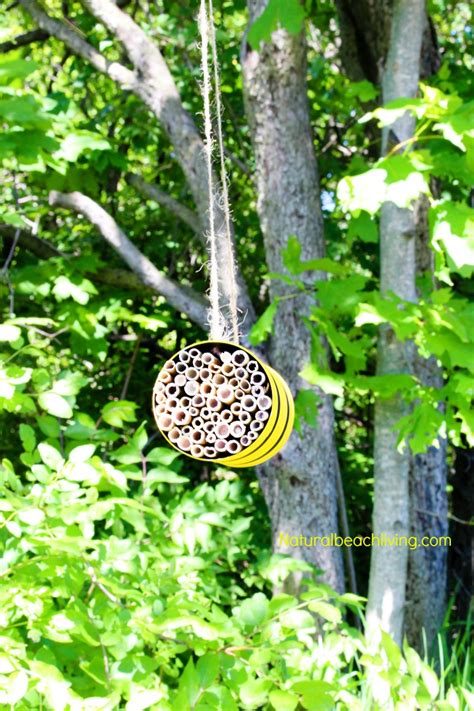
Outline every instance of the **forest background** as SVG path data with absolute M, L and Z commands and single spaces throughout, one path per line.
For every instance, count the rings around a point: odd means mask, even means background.
M 410 0 L 256 0 L 215 3 L 227 170 L 234 225 L 242 340 L 284 375 L 296 399 L 296 429 L 283 452 L 256 470 L 232 471 L 195 462 L 166 447 L 153 422 L 150 393 L 162 363 L 177 350 L 207 336 L 207 241 L 209 196 L 203 147 L 198 3 L 137 0 L 21 1 L 2 4 L 0 35 L 1 285 L 0 368 L 0 490 L 1 606 L 0 703 L 9 709 L 142 709 L 465 709 L 474 707 L 471 677 L 472 493 L 474 422 L 472 418 L 474 221 L 472 178 L 474 163 L 472 12 L 467 2 Z M 379 534 L 449 537 L 452 544 L 427 547 L 285 547 L 281 536 L 371 535 Z M 220 308 L 228 315 L 229 283 L 221 250 Z M 216 179 L 215 228 L 222 235 L 220 188 Z

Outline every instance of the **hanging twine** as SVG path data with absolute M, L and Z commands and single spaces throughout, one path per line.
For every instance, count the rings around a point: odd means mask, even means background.
M 201 0 L 198 22 L 201 39 L 201 64 L 203 79 L 202 90 L 204 109 L 205 150 L 208 179 L 209 205 L 209 224 L 208 241 L 210 262 L 209 266 L 210 282 L 209 296 L 210 300 L 210 339 L 221 340 L 226 337 L 226 332 L 230 330 L 234 342 L 239 344 L 236 273 L 231 231 L 231 217 L 229 203 L 227 173 L 226 175 L 222 123 L 222 107 L 220 95 L 220 82 L 213 14 L 213 0 L 208 0 L 208 8 L 205 0 Z M 211 82 L 209 66 L 209 44 L 211 48 L 211 59 L 213 66 L 214 93 L 216 106 L 217 138 L 220 163 L 220 177 L 222 188 L 222 194 L 219 198 L 219 206 L 224 215 L 224 234 L 216 234 L 215 219 L 215 193 L 212 164 L 213 134 L 211 115 Z M 226 327 L 226 320 L 221 313 L 219 303 L 219 267 L 222 266 L 225 277 L 228 281 L 230 329 Z M 224 238 L 226 247 L 225 254 L 226 265 L 219 265 L 217 254 L 217 238 Z

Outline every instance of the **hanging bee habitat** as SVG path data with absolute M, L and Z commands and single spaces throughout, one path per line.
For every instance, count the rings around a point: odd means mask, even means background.
M 238 345 L 221 341 L 205 341 L 182 349 L 165 363 L 157 378 L 153 393 L 153 411 L 158 428 L 169 443 L 181 452 L 199 460 L 215 462 L 230 467 L 248 467 L 260 464 L 275 455 L 284 445 L 292 431 L 294 416 L 294 403 L 287 384 L 275 370 L 263 363 L 250 351 Z
M 224 155 L 217 55 L 213 20 L 212 0 L 201 0 L 199 19 L 203 82 L 205 150 L 209 195 L 207 247 L 209 252 L 210 300 L 209 318 L 210 339 L 184 348 L 166 362 L 158 375 L 153 392 L 153 411 L 157 426 L 169 444 L 181 452 L 197 460 L 213 462 L 234 468 L 255 466 L 271 458 L 283 447 L 293 429 L 294 405 L 289 387 L 277 372 L 262 362 L 250 351 L 239 345 L 237 294 L 230 211 Z M 209 65 L 208 44 L 212 52 L 217 131 L 217 144 L 219 148 L 221 189 L 214 185 L 212 154 L 211 87 Z M 216 205 L 222 206 L 223 219 L 217 220 L 221 227 L 216 230 Z M 217 257 L 217 243 L 224 247 L 221 258 Z M 232 333 L 232 342 L 226 341 L 226 333 Z M 223 283 L 228 292 L 225 297 L 222 292 Z

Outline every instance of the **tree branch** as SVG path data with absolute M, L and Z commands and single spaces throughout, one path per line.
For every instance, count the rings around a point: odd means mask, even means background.
M 15 49 L 29 45 L 35 42 L 39 42 L 48 39 L 49 35 L 47 32 L 41 29 L 35 29 L 22 34 L 10 40 L 0 43 L 0 53 L 6 53 Z
M 134 72 L 117 62 L 107 60 L 102 54 L 86 41 L 69 26 L 47 15 L 36 0 L 20 0 L 21 4 L 44 32 L 59 39 L 77 55 L 81 56 L 99 71 L 107 75 L 125 89 L 134 91 L 139 81 L 137 76 Z
M 144 196 L 162 205 L 184 222 L 198 235 L 202 236 L 203 232 L 198 214 L 163 191 L 156 185 L 147 182 L 139 175 L 132 173 L 127 173 L 125 177 L 128 183 Z
M 78 192 L 74 192 L 66 194 L 52 191 L 49 197 L 50 205 L 65 207 L 83 215 L 95 226 L 103 237 L 119 254 L 145 285 L 164 296 L 173 307 L 186 314 L 192 320 L 203 328 L 207 328 L 207 305 L 202 296 L 179 285 L 158 270 L 146 256 L 141 253 L 120 228 L 112 217 L 99 205 L 88 197 Z

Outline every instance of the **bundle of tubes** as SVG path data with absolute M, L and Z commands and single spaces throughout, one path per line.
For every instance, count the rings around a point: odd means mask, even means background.
M 172 359 L 167 361 L 159 374 L 155 394 L 156 417 L 159 428 L 178 449 L 197 458 L 210 459 L 233 455 L 243 450 L 256 440 L 269 417 L 272 404 L 268 379 L 260 365 L 246 351 L 239 349 L 232 352 L 215 348 L 212 352 L 201 352 L 196 346 L 186 350 L 182 350 Z

